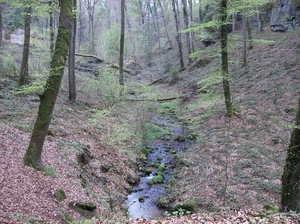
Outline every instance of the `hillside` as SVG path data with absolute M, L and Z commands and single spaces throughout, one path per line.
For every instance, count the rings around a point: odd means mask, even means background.
M 298 223 L 298 216 L 292 213 L 278 214 L 280 198 L 281 177 L 286 153 L 299 95 L 300 77 L 299 51 L 300 47 L 299 29 L 285 33 L 274 33 L 266 32 L 255 38 L 274 41 L 266 44 L 256 43 L 253 49 L 248 52 L 248 64 L 244 68 L 238 63 L 231 63 L 231 85 L 236 114 L 232 119 L 226 118 L 221 83 L 215 83 L 206 87 L 207 82 L 199 83 L 213 73 L 219 61 L 219 57 L 206 58 L 208 62 L 198 68 L 188 67 L 183 71 L 178 73 L 179 82 L 174 85 L 169 85 L 174 73 L 162 73 L 163 63 L 159 60 L 163 55 L 157 55 L 152 67 L 143 66 L 143 72 L 136 76 L 127 76 L 129 99 L 120 102 L 115 93 L 115 82 L 109 78 L 103 81 L 90 74 L 78 73 L 78 102 L 73 105 L 68 103 L 66 75 L 57 101 L 49 131 L 43 151 L 44 172 L 38 172 L 29 167 L 25 167 L 22 160 L 30 139 L 30 135 L 38 109 L 39 99 L 37 95 L 17 95 L 12 93 L 16 86 L 16 77 L 12 74 L 0 75 L 0 167 L 0 223 L 182 223 Z M 145 152 L 138 147 L 143 143 L 148 128 L 142 125 L 150 123 L 153 115 L 163 112 L 162 104 L 152 99 L 184 96 L 168 104 L 176 111 L 176 116 L 187 131 L 198 137 L 193 144 L 177 155 L 173 175 L 174 181 L 168 184 L 168 189 L 162 204 L 169 208 L 177 203 L 192 200 L 196 203 L 195 214 L 180 217 L 172 216 L 159 220 L 129 219 L 126 215 L 126 208 L 124 201 L 139 178 L 136 172 L 145 159 Z M 98 208 L 90 213 L 91 218 L 84 221 L 84 216 L 75 207 L 75 202 L 91 202 Z M 239 41 L 232 41 L 237 45 L 230 55 L 231 62 L 238 62 L 240 53 Z M 58 189 L 63 189 L 67 198 L 61 202 L 55 195 Z M 169 52 L 172 64 L 176 64 L 176 48 Z M 18 53 L 21 49 L 12 47 L 7 50 L 13 50 L 18 61 Z M 204 49 L 212 51 L 219 48 L 217 44 Z M 148 84 L 161 77 L 160 81 L 148 87 Z M 139 64 L 147 64 L 141 58 Z M 102 68 L 103 75 L 109 74 Z

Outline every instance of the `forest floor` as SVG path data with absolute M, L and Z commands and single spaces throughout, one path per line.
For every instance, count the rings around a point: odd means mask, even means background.
M 196 68 L 192 66 L 177 74 L 170 68 L 168 73 L 162 74 L 158 64 L 163 68 L 162 56 L 156 58 L 153 67 L 148 68 L 139 75 L 127 77 L 128 89 L 132 98 L 120 102 L 117 95 L 114 82 L 110 80 L 96 79 L 93 75 L 79 74 L 78 79 L 78 102 L 73 105 L 68 103 L 66 77 L 63 82 L 44 147 L 42 157 L 45 168 L 45 172 L 39 172 L 23 165 L 23 157 L 30 140 L 30 134 L 37 114 L 39 99 L 37 95 L 17 95 L 12 93 L 16 86 L 16 79 L 12 74 L 0 76 L 0 223 L 178 223 L 299 223 L 299 216 L 293 212 L 279 213 L 281 178 L 286 152 L 295 116 L 300 89 L 299 63 L 300 39 L 299 30 L 286 33 L 266 33 L 256 37 L 274 41 L 267 43 L 256 42 L 253 49 L 249 50 L 247 66 L 243 67 L 238 63 L 230 63 L 232 96 L 235 108 L 235 115 L 232 119 L 225 116 L 225 108 L 220 80 L 213 75 L 219 61 L 218 57 L 201 57 L 205 63 Z M 161 105 L 151 101 L 158 98 L 166 98 L 174 96 L 183 96 L 180 100 L 171 101 L 166 104 L 168 108 L 176 108 L 176 114 L 189 131 L 197 135 L 197 142 L 179 155 L 173 181 L 164 200 L 166 204 L 172 205 L 189 200 L 196 201 L 196 213 L 182 216 L 175 215 L 157 220 L 131 219 L 126 216 L 125 199 L 131 188 L 138 180 L 136 171 L 146 156 L 140 146 L 148 135 L 149 123 L 153 114 L 163 112 Z M 77 202 L 92 202 L 98 207 L 94 217 L 85 221 L 83 215 L 72 206 Z M 239 61 L 240 50 L 237 46 L 230 55 L 233 61 Z M 60 201 L 54 194 L 61 188 L 66 194 L 66 200 Z M 174 85 L 168 85 L 175 74 L 180 82 Z M 147 85 L 159 77 L 163 77 L 162 81 L 151 86 Z M 168 58 L 176 58 L 176 48 Z M 202 49 L 213 52 L 217 46 Z

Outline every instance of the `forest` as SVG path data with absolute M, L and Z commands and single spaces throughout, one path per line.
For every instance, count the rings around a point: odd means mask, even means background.
M 300 201 L 300 63 L 300 0 L 81 0 L 0 0 L 0 223 L 55 223 L 78 224 L 119 223 L 299 223 Z

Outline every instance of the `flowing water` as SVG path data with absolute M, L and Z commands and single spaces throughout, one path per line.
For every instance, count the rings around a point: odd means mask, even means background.
M 166 194 L 165 189 L 166 184 L 168 179 L 172 173 L 172 168 L 174 164 L 174 159 L 178 153 L 180 153 L 188 143 L 188 139 L 178 139 L 178 136 L 185 136 L 184 130 L 180 124 L 173 118 L 171 118 L 171 122 L 163 118 L 154 117 L 152 122 L 162 125 L 170 130 L 171 134 L 164 135 L 161 139 L 153 140 L 148 145 L 154 149 L 149 155 L 148 154 L 146 167 L 150 168 L 151 163 L 163 163 L 166 165 L 166 169 L 163 172 L 164 181 L 160 184 L 156 184 L 150 185 L 147 182 L 153 178 L 157 172 L 157 168 L 150 169 L 152 171 L 146 175 L 142 172 L 139 172 L 140 177 L 140 181 L 137 185 L 133 187 L 133 191 L 128 197 L 125 203 L 128 209 L 128 216 L 134 219 L 140 218 L 151 219 L 157 218 L 163 216 L 165 211 L 157 206 L 157 202 L 158 198 Z

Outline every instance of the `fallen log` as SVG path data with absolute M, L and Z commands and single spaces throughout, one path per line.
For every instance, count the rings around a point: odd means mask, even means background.
M 179 99 L 184 97 L 182 96 L 179 96 L 175 97 L 169 97 L 165 98 L 151 99 L 143 98 L 145 99 L 125 99 L 125 101 L 134 101 L 132 102 L 137 101 L 154 101 L 154 102 L 156 101 L 161 102 L 165 101 L 169 101 Z
M 75 53 L 76 56 L 85 57 L 93 58 L 96 59 L 96 62 L 101 63 L 105 61 L 103 60 L 98 57 L 94 55 L 84 54 L 79 53 Z
M 106 62 L 102 59 L 94 55 L 84 54 L 79 53 L 75 53 L 76 56 L 85 57 L 87 57 L 95 59 L 97 63 L 104 63 L 110 65 L 108 66 L 115 69 L 119 69 L 119 66 L 115 64 L 107 62 Z M 129 69 L 125 68 L 123 68 L 123 71 L 129 74 L 131 74 L 131 71 Z

